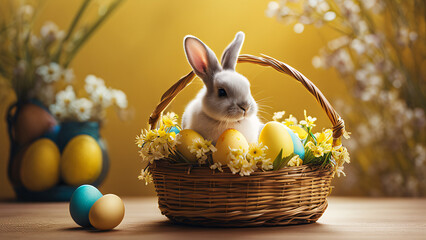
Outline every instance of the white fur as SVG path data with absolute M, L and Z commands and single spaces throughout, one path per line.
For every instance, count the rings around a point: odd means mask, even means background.
M 203 88 L 191 102 L 187 106 L 182 117 L 182 129 L 191 129 L 201 134 L 205 138 L 215 143 L 221 134 L 226 130 L 232 128 L 237 130 L 243 134 L 249 143 L 253 143 L 258 141 L 259 130 L 262 124 L 258 117 L 255 115 L 243 119 L 239 121 L 222 121 L 216 120 L 210 117 L 204 113 L 202 105 L 202 100 L 206 92 L 206 88 Z
M 219 137 L 226 129 L 233 128 L 242 133 L 246 138 L 249 143 L 257 142 L 261 122 L 257 116 L 258 107 L 254 99 L 251 94 L 249 81 L 242 75 L 234 71 L 238 55 L 244 40 L 244 34 L 239 32 L 232 43 L 227 47 L 222 56 L 222 67 L 219 63 L 214 53 L 202 42 L 198 39 L 192 36 L 185 37 L 184 42 L 184 47 L 187 58 L 194 71 L 203 81 L 205 86 L 187 106 L 182 117 L 182 125 L 183 129 L 191 129 L 197 131 L 205 138 L 215 143 Z M 226 91 L 225 97 L 219 94 L 220 91 Z

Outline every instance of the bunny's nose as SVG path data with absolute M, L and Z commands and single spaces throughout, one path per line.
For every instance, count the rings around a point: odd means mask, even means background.
M 242 104 L 238 104 L 238 107 L 244 111 L 245 113 L 249 108 L 249 104 L 245 103 L 240 103 Z

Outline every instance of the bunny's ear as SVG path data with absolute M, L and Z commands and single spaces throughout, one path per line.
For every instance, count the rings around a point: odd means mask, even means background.
M 235 70 L 235 68 L 237 61 L 242 45 L 244 41 L 245 35 L 244 33 L 240 31 L 236 34 L 235 38 L 228 46 L 225 50 L 222 56 L 221 61 L 223 69 L 228 70 Z
M 188 35 L 184 39 L 184 47 L 187 59 L 195 73 L 202 79 L 207 86 L 211 84 L 211 81 L 213 74 L 221 70 L 221 67 L 213 51 L 200 40 L 193 36 Z

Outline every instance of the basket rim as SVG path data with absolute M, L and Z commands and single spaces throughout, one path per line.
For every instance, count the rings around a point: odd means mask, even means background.
M 289 167 L 285 167 L 278 170 L 270 171 L 254 171 L 248 176 L 242 176 L 238 174 L 233 174 L 227 166 L 223 166 L 223 172 L 211 169 L 202 164 L 201 166 L 195 165 L 190 165 L 186 163 L 172 163 L 162 159 L 154 161 L 154 164 L 150 164 L 150 170 L 159 173 L 163 173 L 169 175 L 174 175 L 178 177 L 207 179 L 216 178 L 251 180 L 250 178 L 263 178 L 281 176 L 292 178 L 297 177 L 308 177 L 322 175 L 326 176 L 330 175 L 334 176 L 334 171 L 332 167 L 328 165 L 326 167 L 318 166 L 305 165 Z

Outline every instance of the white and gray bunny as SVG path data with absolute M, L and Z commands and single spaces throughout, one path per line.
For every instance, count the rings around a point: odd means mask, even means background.
M 235 38 L 223 53 L 220 65 L 218 60 L 213 51 L 198 38 L 189 35 L 184 38 L 184 48 L 188 61 L 196 75 L 204 82 L 205 86 L 192 101 L 188 104 L 182 117 L 182 125 L 183 129 L 192 129 L 199 133 L 206 139 L 211 140 L 214 144 L 219 137 L 226 129 L 233 128 L 242 133 L 246 138 L 249 143 L 257 142 L 258 135 L 261 123 L 257 115 L 258 107 L 254 99 L 251 94 L 250 84 L 246 77 L 236 72 L 235 68 L 240 50 L 244 41 L 244 32 L 238 32 Z

